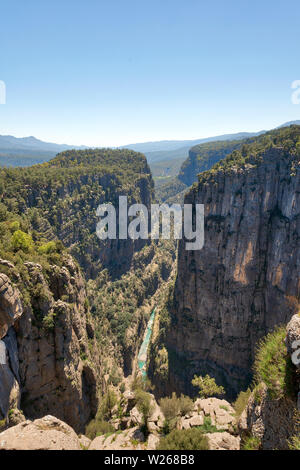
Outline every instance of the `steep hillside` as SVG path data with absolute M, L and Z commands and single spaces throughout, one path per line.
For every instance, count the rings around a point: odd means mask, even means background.
M 27 417 L 35 418 L 50 414 L 64 420 L 78 431 L 82 431 L 87 423 L 96 413 L 99 401 L 108 384 L 118 384 L 126 373 L 130 373 L 157 293 L 170 274 L 175 253 L 174 246 L 167 250 L 159 244 L 151 244 L 147 240 L 134 242 L 130 240 L 100 242 L 95 234 L 97 220 L 96 209 L 101 202 L 113 202 L 117 207 L 119 195 L 128 195 L 128 203 L 141 202 L 149 206 L 152 199 L 153 183 L 145 157 L 132 151 L 103 149 L 94 151 L 72 151 L 61 154 L 48 163 L 24 169 L 3 169 L 0 173 L 0 259 L 0 334 L 6 346 L 7 366 L 1 367 L 0 406 L 0 421 L 22 419 L 20 407 Z
M 117 240 L 100 242 L 95 233 L 96 224 L 99 220 L 96 216 L 96 210 L 99 204 L 106 202 L 112 202 L 117 208 L 119 195 L 128 195 L 128 205 L 137 202 L 143 202 L 148 207 L 152 198 L 153 184 L 150 172 L 145 157 L 132 151 L 103 149 L 101 150 L 71 151 L 60 154 L 54 159 L 49 162 L 26 169 L 4 169 L 0 171 L 0 201 L 11 211 L 17 214 L 26 214 L 34 230 L 38 232 L 46 232 L 48 239 L 58 238 L 69 248 L 84 270 L 87 277 L 95 276 L 103 267 L 108 267 L 112 273 L 117 274 L 128 269 L 133 252 L 144 245 L 145 241 Z
M 159 358 L 161 349 L 162 370 L 168 370 L 164 387 L 158 376 L 155 380 L 162 392 L 174 390 L 192 393 L 191 380 L 194 374 L 209 373 L 233 395 L 250 383 L 255 349 L 258 340 L 278 324 L 287 322 L 293 313 L 293 304 L 300 300 L 300 273 L 300 170 L 299 166 L 300 150 L 300 127 L 294 126 L 265 134 L 230 155 L 211 170 L 200 175 L 199 181 L 185 197 L 185 203 L 205 203 L 205 245 L 201 251 L 185 251 L 185 240 L 179 242 L 177 278 L 163 314 L 165 332 L 152 355 Z
M 188 186 L 190 186 L 197 181 L 197 175 L 212 168 L 215 164 L 240 147 L 246 140 L 237 141 L 236 139 L 232 141 L 221 141 L 198 145 L 190 149 L 188 158 L 182 165 L 178 177 L 180 181 Z
M 190 186 L 197 181 L 197 175 L 202 172 L 209 170 L 217 163 L 235 150 L 239 149 L 244 145 L 248 145 L 256 139 L 259 136 L 264 134 L 264 132 L 260 132 L 255 134 L 237 134 L 230 136 L 223 136 L 227 139 L 220 138 L 200 143 L 190 148 L 188 157 L 182 165 L 178 177 L 180 181 L 188 186 Z M 276 128 L 279 129 L 293 125 L 299 125 L 300 121 L 291 121 Z

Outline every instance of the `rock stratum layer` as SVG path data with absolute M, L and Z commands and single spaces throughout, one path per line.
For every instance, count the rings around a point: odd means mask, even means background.
M 205 204 L 205 245 L 201 251 L 186 251 L 184 240 L 179 243 L 178 260 L 178 274 L 174 291 L 173 303 L 170 313 L 171 325 L 166 336 L 169 372 L 167 389 L 192 393 L 191 380 L 194 374 L 209 373 L 219 383 L 224 385 L 229 395 L 234 395 L 250 383 L 256 343 L 277 324 L 287 323 L 294 312 L 293 306 L 300 298 L 300 214 L 299 127 L 271 133 L 230 156 L 211 171 L 199 175 L 199 181 L 185 197 L 185 204 Z

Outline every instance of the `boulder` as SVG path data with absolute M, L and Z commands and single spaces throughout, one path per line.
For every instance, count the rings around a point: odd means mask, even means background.
M 148 431 L 151 433 L 157 433 L 159 431 L 159 427 L 153 422 L 148 422 Z
M 187 419 L 184 417 L 180 420 L 178 428 L 181 429 L 189 429 L 190 427 L 190 419 Z
M 115 433 L 107 437 L 104 435 L 96 437 L 89 446 L 89 450 L 141 450 L 145 449 L 144 439 L 144 434 L 136 427 L 124 431 L 120 433 Z
M 202 426 L 204 423 L 204 418 L 203 414 L 198 414 L 200 415 L 196 415 L 186 421 L 190 422 L 189 423 L 190 427 Z
M 134 407 L 130 412 L 130 416 L 132 424 L 135 425 L 139 425 L 139 426 L 143 424 L 143 417 L 142 415 L 137 408 L 138 407 Z
M 194 408 L 200 415 L 202 411 L 205 416 L 211 418 L 211 424 L 216 426 L 218 429 L 231 430 L 236 424 L 235 411 L 228 401 L 215 398 L 208 398 L 206 399 L 197 399 Z
M 28 420 L 8 429 L 0 434 L 0 449 L 3 450 L 80 450 L 81 448 L 79 439 L 73 429 L 65 423 L 52 416 L 48 415 L 41 419 L 38 419 L 32 422 Z
M 206 434 L 207 440 L 208 440 L 209 450 L 240 450 L 240 437 L 237 437 L 232 435 L 227 432 L 217 433 L 219 432 L 216 433 Z
M 88 450 L 89 447 L 92 441 L 87 436 L 83 435 L 82 434 L 79 438 L 79 442 L 82 449 L 84 450 Z
M 159 442 L 160 438 L 156 435 L 154 434 L 150 434 L 148 437 L 147 446 L 147 450 L 156 450 L 156 447 Z

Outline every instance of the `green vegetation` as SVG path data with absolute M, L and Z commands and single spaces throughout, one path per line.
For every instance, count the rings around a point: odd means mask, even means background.
M 186 190 L 187 190 L 188 186 L 177 178 L 173 178 L 169 181 L 164 182 L 166 183 L 157 186 L 156 191 L 156 196 L 160 203 L 161 202 L 168 202 L 175 197 L 180 193 Z
M 210 416 L 205 416 L 204 419 L 204 424 L 201 426 L 196 427 L 201 430 L 204 434 L 220 432 L 224 432 L 223 429 L 219 429 L 214 425 L 212 425 L 211 418 Z
M 103 269 L 102 263 L 106 260 L 101 257 L 100 243 L 94 230 L 97 222 L 96 209 L 100 203 L 110 202 L 116 205 L 119 195 L 127 194 L 129 203 L 140 202 L 147 188 L 151 199 L 153 192 L 153 183 L 148 165 L 144 156 L 135 152 L 127 150 L 98 149 L 82 151 L 69 151 L 61 153 L 51 161 L 28 168 L 0 168 L 0 224 L 0 235 L 3 230 L 3 223 L 7 222 L 19 223 L 19 227 L 13 226 L 12 230 L 16 232 L 11 242 L 12 251 L 21 249 L 25 252 L 31 252 L 31 238 L 36 242 L 35 237 L 42 233 L 39 254 L 48 254 L 54 250 L 53 241 L 58 238 L 66 247 L 70 247 L 71 252 L 83 268 L 93 275 Z M 113 262 L 110 258 L 110 269 Z
M 98 342 L 102 345 L 103 350 L 107 349 L 110 341 L 114 341 L 117 355 L 126 355 L 127 351 L 132 351 L 136 346 L 139 338 L 132 334 L 132 330 L 138 330 L 139 325 L 145 325 L 149 319 L 150 311 L 144 307 L 146 302 L 151 300 L 158 288 L 167 280 L 172 268 L 172 264 L 175 257 L 175 243 L 168 240 L 152 243 L 133 255 L 132 262 L 132 268 L 116 280 L 112 279 L 106 270 L 95 279 L 88 282 L 88 291 L 90 308 L 96 324 L 96 333 Z
M 173 392 L 171 397 L 167 397 L 161 398 L 159 403 L 165 418 L 169 421 L 180 415 L 183 416 L 187 414 L 193 410 L 194 406 L 193 400 L 189 397 L 182 394 L 178 398 L 174 392 Z
M 247 436 L 249 437 L 245 437 L 242 443 L 241 449 L 244 450 L 260 450 L 261 445 L 261 441 L 258 437 L 252 436 Z
M 295 435 L 290 439 L 289 446 L 290 450 L 300 450 L 300 412 L 298 409 L 295 414 Z
M 236 413 L 237 418 L 239 418 L 243 412 L 245 410 L 248 403 L 249 398 L 251 394 L 251 389 L 249 388 L 245 391 L 241 391 L 238 396 L 234 404 L 234 408 Z
M 159 404 L 164 415 L 166 421 L 166 425 L 165 426 L 168 430 L 174 428 L 176 424 L 180 411 L 180 406 L 179 401 L 174 391 L 171 397 L 165 397 L 160 399 Z
M 152 403 L 152 399 L 150 394 L 143 390 L 138 390 L 135 395 L 136 403 L 138 410 L 142 415 L 143 419 L 143 431 L 146 436 L 148 433 L 148 421 L 152 414 L 154 410 Z
M 156 186 L 160 186 L 158 185 L 161 184 L 161 181 L 166 181 L 171 178 L 173 178 L 177 176 L 180 170 L 181 166 L 187 157 L 187 152 L 185 155 L 179 158 L 175 158 L 171 160 L 162 160 L 155 162 L 149 162 L 149 164 Z
M 192 381 L 192 385 L 195 387 L 199 388 L 199 393 L 200 397 L 204 398 L 216 396 L 221 396 L 225 394 L 225 391 L 223 387 L 217 385 L 214 378 L 211 378 L 208 374 L 204 377 L 195 375 L 193 380 Z
M 208 171 L 203 172 L 199 177 L 199 181 L 203 182 L 209 179 L 214 179 L 214 175 L 219 171 L 227 172 L 232 170 L 233 167 L 238 168 L 242 168 L 248 164 L 253 166 L 257 166 L 263 162 L 265 153 L 270 150 L 281 153 L 290 166 L 290 176 L 296 176 L 296 167 L 299 167 L 300 145 L 300 126 L 292 125 L 293 126 L 278 129 L 265 133 L 260 136 L 240 141 L 240 146 L 226 157 L 217 163 Z
M 275 399 L 279 399 L 288 396 L 294 397 L 293 374 L 293 366 L 284 342 L 286 334 L 285 327 L 279 327 L 273 332 L 268 334 L 258 345 L 254 367 L 256 384 L 260 384 L 262 382 L 266 384 L 270 398 Z
M 163 413 L 165 418 L 164 431 L 165 433 L 169 433 L 173 429 L 175 428 L 177 423 L 180 416 L 184 416 L 193 410 L 194 406 L 193 400 L 189 397 L 182 394 L 178 398 L 174 392 L 173 392 L 171 397 L 165 397 L 160 399 L 159 404 Z
M 107 435 L 108 433 L 112 433 L 116 430 L 114 428 L 109 422 L 101 420 L 101 419 L 96 418 L 93 420 L 87 425 L 85 433 L 88 438 L 92 440 L 96 437 L 102 435 Z
M 185 430 L 174 430 L 166 436 L 161 438 L 159 443 L 156 450 L 208 450 L 208 445 L 207 438 L 203 434 L 202 430 L 195 428 Z
M 289 449 L 292 450 L 300 450 L 300 412 L 298 409 L 295 414 L 295 435 L 291 437 L 290 441 L 289 442 Z
M 300 436 L 293 436 L 290 441 L 289 445 L 289 449 L 292 450 L 300 450 Z
M 61 153 L 51 161 L 28 168 L 0 168 L 0 257 L 13 263 L 15 267 L 1 266 L 1 270 L 18 283 L 27 304 L 32 306 L 39 325 L 50 332 L 55 324 L 55 315 L 51 314 L 43 319 L 39 302 L 40 295 L 47 303 L 47 294 L 42 286 L 33 283 L 23 262 L 33 262 L 42 265 L 45 280 L 51 275 L 50 265 L 63 266 L 65 253 L 69 250 L 83 270 L 88 282 L 88 294 L 90 302 L 85 302 L 86 313 L 91 310 L 96 329 L 96 338 L 100 345 L 101 352 L 105 357 L 109 349 L 115 352 L 115 364 L 112 372 L 109 366 L 109 383 L 117 385 L 123 377 L 117 372 L 118 366 L 123 367 L 122 356 L 135 347 L 136 336 L 131 338 L 130 328 L 142 328 L 147 319 L 148 312 L 143 309 L 143 301 L 151 298 L 162 281 L 167 278 L 172 266 L 172 260 L 167 248 L 153 244 L 143 250 L 142 243 L 139 252 L 135 253 L 130 239 L 117 247 L 119 242 L 100 242 L 95 232 L 97 222 L 96 209 L 99 204 L 110 202 L 117 206 L 119 195 L 127 195 L 129 204 L 139 202 L 149 203 L 153 197 L 153 183 L 147 161 L 143 155 L 130 150 L 95 149 L 83 151 L 74 150 Z M 144 267 L 153 261 L 152 266 L 146 271 Z M 171 251 L 175 255 L 175 244 Z M 120 257 L 120 252 L 128 255 Z
M 99 408 L 95 417 L 86 427 L 85 433 L 90 439 L 94 439 L 96 436 L 109 433 L 113 433 L 115 431 L 113 427 L 109 422 L 112 416 L 112 411 L 117 403 L 117 397 L 114 391 L 110 387 L 102 398 Z
M 189 156 L 182 166 L 178 176 L 179 180 L 186 185 L 189 186 L 196 182 L 198 173 L 210 170 L 216 163 L 223 159 L 234 151 L 240 148 L 245 141 L 250 141 L 250 139 L 244 140 L 218 141 L 200 144 L 191 148 L 189 152 Z

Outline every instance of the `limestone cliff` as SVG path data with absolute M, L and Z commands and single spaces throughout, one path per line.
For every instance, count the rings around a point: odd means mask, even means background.
M 186 251 L 184 239 L 179 243 L 178 258 L 178 274 L 172 299 L 172 305 L 169 310 L 170 324 L 166 338 L 169 373 L 166 389 L 192 393 L 191 380 L 194 374 L 208 373 L 224 386 L 230 395 L 234 395 L 250 383 L 256 343 L 277 324 L 286 323 L 294 312 L 290 301 L 300 299 L 300 211 L 299 126 L 281 131 L 275 131 L 257 139 L 254 143 L 228 157 L 211 171 L 199 175 L 199 181 L 185 197 L 185 203 L 205 205 L 205 245 L 201 251 Z
M 156 256 L 151 269 L 145 269 L 152 260 L 146 255 L 137 263 L 135 255 L 150 244 L 148 240 L 99 240 L 96 235 L 96 224 L 100 221 L 95 212 L 99 204 L 111 202 L 118 209 L 119 195 L 128 196 L 128 204 L 144 203 L 148 208 L 152 200 L 153 182 L 145 156 L 128 150 L 96 149 L 92 150 L 64 152 L 48 163 L 29 168 L 0 169 L 0 258 L 0 332 L 5 350 L 6 364 L 0 365 L 0 420 L 9 424 L 16 409 L 21 408 L 27 418 L 39 418 L 49 413 L 65 421 L 77 431 L 81 431 L 96 412 L 100 395 L 108 381 L 118 382 L 122 377 L 123 360 L 131 366 L 142 336 L 149 312 L 142 309 L 145 296 L 149 301 L 159 286 L 160 274 L 169 273 L 170 265 Z M 113 296 L 114 286 L 119 293 Z M 95 298 L 102 295 L 101 302 Z M 132 299 L 134 290 L 136 298 Z
M 92 328 L 86 308 L 86 297 L 84 281 L 78 267 L 70 256 L 65 256 L 63 266 L 48 266 L 46 270 L 41 265 L 30 262 L 24 263 L 27 276 L 23 276 L 21 284 L 22 294 L 12 283 L 8 276 L 1 274 L 2 287 L 0 293 L 0 323 L 7 356 L 6 364 L 0 366 L 0 409 L 2 417 L 7 420 L 14 409 L 21 407 L 27 418 L 38 418 L 50 413 L 70 424 L 76 431 L 81 431 L 97 410 L 98 401 L 97 388 L 97 375 L 101 369 L 96 353 L 97 347 L 92 338 Z

